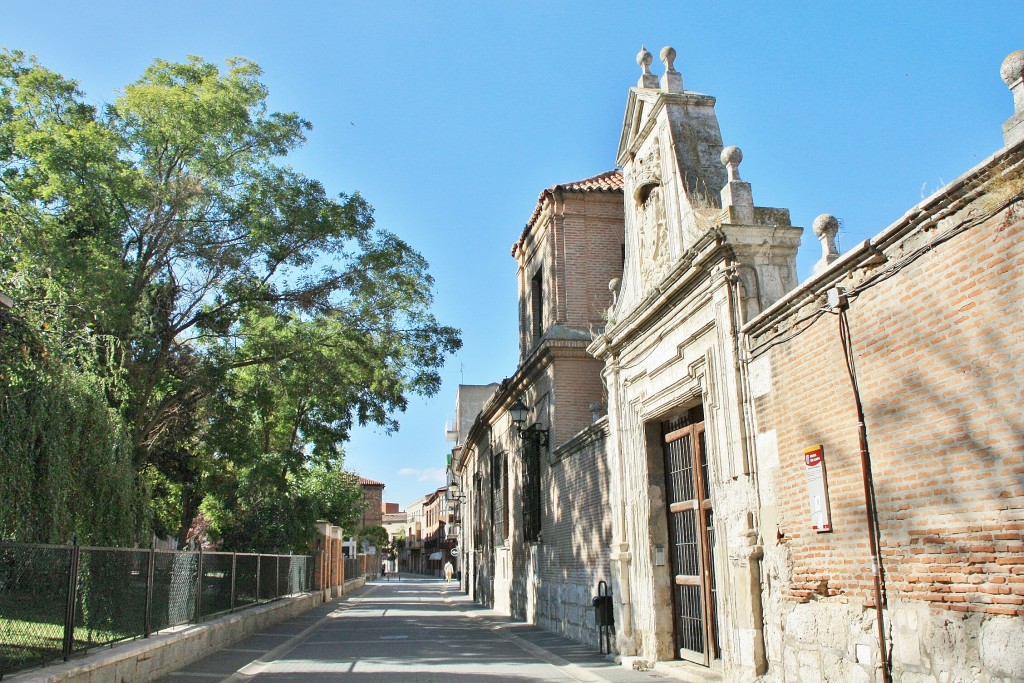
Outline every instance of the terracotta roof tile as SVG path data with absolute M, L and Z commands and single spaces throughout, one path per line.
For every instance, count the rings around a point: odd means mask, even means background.
M 624 186 L 623 177 L 620 170 L 615 169 L 584 179 L 572 182 L 557 184 L 542 191 L 539 195 L 536 207 L 512 250 L 513 257 L 517 249 L 542 212 L 545 197 L 551 196 L 557 191 L 580 192 L 618 192 L 623 190 Z
M 550 190 L 560 189 L 571 191 L 609 191 L 620 190 L 624 188 L 623 176 L 619 170 L 613 170 L 588 178 L 573 182 L 556 185 Z
M 361 486 L 379 486 L 384 487 L 387 486 L 383 483 L 379 482 L 359 476 L 359 482 Z

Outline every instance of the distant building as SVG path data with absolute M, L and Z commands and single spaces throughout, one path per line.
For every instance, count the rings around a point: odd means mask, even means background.
M 389 571 L 409 571 L 409 557 L 410 553 L 407 540 L 407 528 L 408 516 L 406 512 L 400 511 L 399 503 L 384 503 L 384 511 L 382 517 L 382 526 L 387 530 L 390 543 L 394 546 L 401 545 L 395 557 L 390 560 Z
M 383 492 L 385 484 L 364 477 L 360 477 L 359 482 L 362 489 L 364 498 L 366 505 L 362 515 L 361 522 L 362 527 L 382 525 L 382 509 Z
M 381 526 L 383 517 L 382 509 L 383 492 L 385 484 L 359 476 L 359 483 L 362 489 L 365 506 L 360 521 L 360 528 L 371 526 Z M 357 548 L 354 534 L 358 533 L 358 529 L 353 530 L 345 529 L 346 537 L 343 546 L 343 551 L 346 557 L 354 557 L 366 550 L 363 548 Z

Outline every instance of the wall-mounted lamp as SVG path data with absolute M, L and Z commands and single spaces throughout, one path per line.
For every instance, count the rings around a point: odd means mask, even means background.
M 452 482 L 447 488 L 445 495 L 448 510 L 450 514 L 454 514 L 460 505 L 465 502 L 466 498 L 465 496 L 461 495 L 461 488 L 457 482 Z
M 548 430 L 540 429 L 536 423 L 524 428 L 524 425 L 528 417 L 530 410 L 522 401 L 521 399 L 517 399 L 513 405 L 509 408 L 509 415 L 511 420 L 516 427 L 520 438 L 524 440 L 534 440 L 541 446 L 548 447 Z

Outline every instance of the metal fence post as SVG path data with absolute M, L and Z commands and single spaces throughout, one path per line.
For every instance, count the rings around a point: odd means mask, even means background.
M 237 553 L 232 553 L 231 577 L 230 600 L 230 608 L 232 611 L 235 607 L 236 593 L 237 559 Z
M 201 618 L 202 596 L 203 562 L 203 555 L 201 545 L 198 552 L 198 563 L 196 585 L 196 602 L 195 621 L 198 622 Z
M 274 594 L 275 598 L 281 597 L 280 588 L 280 568 L 281 556 L 277 555 L 275 558 L 275 589 Z
M 259 604 L 260 600 L 260 593 L 261 571 L 261 556 L 258 552 L 256 555 L 256 604 Z
M 152 630 L 152 609 L 154 585 L 155 565 L 155 547 L 151 546 L 148 557 L 144 622 L 144 637 L 150 637 Z
M 75 613 L 77 600 L 79 563 L 79 549 L 77 534 L 74 534 L 68 573 L 68 586 L 64 628 L 63 645 L 62 652 L 64 661 L 68 660 L 73 649 Z

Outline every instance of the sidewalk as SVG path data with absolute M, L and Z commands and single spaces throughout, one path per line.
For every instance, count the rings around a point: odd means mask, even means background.
M 496 683 L 500 681 L 582 681 L 622 683 L 673 679 L 664 672 L 640 672 L 617 665 L 590 648 L 527 624 L 516 622 L 476 605 L 460 592 L 458 584 L 419 575 L 403 575 L 400 580 L 377 580 L 350 594 L 246 639 L 161 679 L 160 683 L 224 681 L 228 683 L 316 683 L 341 680 L 363 683 L 425 683 L 455 680 L 459 683 Z

